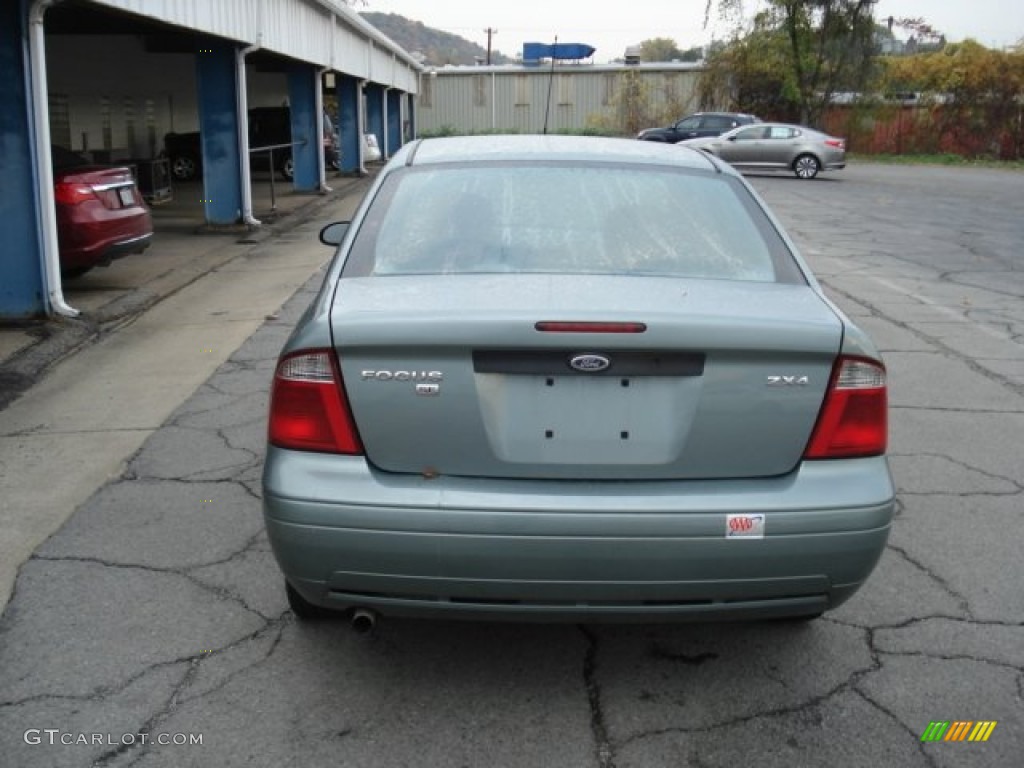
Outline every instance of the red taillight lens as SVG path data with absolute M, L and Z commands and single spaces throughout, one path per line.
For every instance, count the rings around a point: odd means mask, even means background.
M 845 140 L 841 139 L 829 139 L 825 141 L 826 145 L 842 150 L 845 146 Z
M 271 444 L 288 449 L 355 455 L 362 454 L 363 448 L 354 424 L 343 387 L 341 375 L 332 350 L 306 350 L 288 356 L 279 361 L 275 374 L 271 396 L 268 437 Z
M 887 443 L 887 394 L 885 369 L 880 363 L 860 358 L 842 357 L 836 363 L 830 385 L 812 436 L 804 455 L 806 459 L 848 458 L 880 455 L 885 452 Z
M 67 205 L 77 205 L 92 199 L 96 199 L 95 193 L 89 185 L 80 183 L 68 182 L 55 183 L 55 200 L 58 204 Z

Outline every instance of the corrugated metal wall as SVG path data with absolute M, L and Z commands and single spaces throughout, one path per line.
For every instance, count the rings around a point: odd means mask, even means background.
M 451 129 L 459 133 L 475 133 L 491 131 L 542 132 L 546 121 L 549 132 L 580 131 L 601 122 L 615 123 L 617 109 L 621 109 L 621 93 L 627 78 L 633 78 L 644 95 L 647 115 L 671 120 L 698 108 L 698 86 L 701 69 L 692 65 L 667 64 L 663 67 L 647 66 L 556 67 L 554 71 L 541 67 L 453 67 L 425 73 L 418 108 L 418 130 L 428 133 Z
M 340 0 L 92 0 L 98 4 L 233 40 L 258 45 L 265 50 L 412 93 L 418 89 L 420 66 L 407 52 L 392 43 Z

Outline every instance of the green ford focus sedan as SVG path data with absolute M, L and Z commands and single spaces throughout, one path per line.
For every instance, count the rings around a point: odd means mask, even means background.
M 814 617 L 848 599 L 868 579 L 888 540 L 895 494 L 886 460 L 887 400 L 885 367 L 870 339 L 825 296 L 783 228 L 744 179 L 720 160 L 691 149 L 627 140 L 556 136 L 484 136 L 416 141 L 403 147 L 382 170 L 352 220 L 326 226 L 320 238 L 337 249 L 320 291 L 285 344 L 273 380 L 263 487 L 265 525 L 295 614 L 307 619 L 344 611 L 361 630 L 387 615 L 521 621 L 661 621 Z

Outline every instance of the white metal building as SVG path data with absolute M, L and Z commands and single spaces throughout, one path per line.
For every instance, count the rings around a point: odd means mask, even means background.
M 660 63 L 656 64 L 566 64 L 531 66 L 516 65 L 443 67 L 423 72 L 418 102 L 417 127 L 421 133 L 435 133 L 450 130 L 459 133 L 511 131 L 523 133 L 541 133 L 547 124 L 548 132 L 574 132 L 621 123 L 622 110 L 639 109 L 639 121 L 671 119 L 696 110 L 699 105 L 698 83 L 702 69 L 701 65 L 689 63 Z

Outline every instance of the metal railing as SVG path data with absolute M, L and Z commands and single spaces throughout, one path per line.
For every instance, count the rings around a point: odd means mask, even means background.
M 259 153 L 267 152 L 270 176 L 271 208 L 272 212 L 276 211 L 276 187 L 275 180 L 277 167 L 274 158 L 274 151 L 286 148 L 292 149 L 297 146 L 304 146 L 309 142 L 303 141 L 291 142 L 262 146 L 249 149 L 250 156 L 254 156 Z

